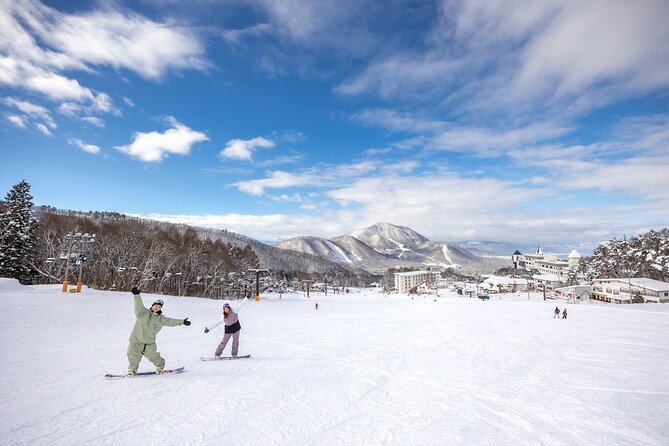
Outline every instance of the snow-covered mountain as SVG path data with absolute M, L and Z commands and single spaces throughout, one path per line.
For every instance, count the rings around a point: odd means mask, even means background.
M 431 241 L 412 229 L 387 223 L 378 223 L 368 227 L 355 230 L 345 235 L 329 239 L 308 236 L 292 238 L 278 243 L 276 247 L 315 255 L 332 261 L 354 265 L 369 271 L 382 271 L 392 267 L 423 267 L 432 265 L 482 271 L 495 269 L 501 266 L 500 262 L 479 257 L 452 243 Z

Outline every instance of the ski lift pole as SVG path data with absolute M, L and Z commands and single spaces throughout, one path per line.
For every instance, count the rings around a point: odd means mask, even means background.
M 259 281 L 260 273 L 263 272 L 269 272 L 269 270 L 265 269 L 250 269 L 247 271 L 254 272 L 255 272 L 256 276 L 256 290 L 255 299 L 256 301 L 260 301 Z
M 70 253 L 72 249 L 72 245 L 74 238 L 74 232 L 70 232 L 65 236 L 68 241 L 68 245 L 66 255 L 67 256 L 66 261 L 65 274 L 63 282 L 61 292 L 68 292 L 69 284 L 69 279 L 68 281 L 69 276 L 70 258 Z

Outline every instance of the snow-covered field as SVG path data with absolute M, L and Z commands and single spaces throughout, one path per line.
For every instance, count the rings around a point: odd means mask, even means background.
M 618 306 L 597 304 L 568 306 L 569 320 L 553 320 L 555 301 L 527 300 L 527 295 L 507 296 L 486 302 L 450 295 L 434 298 L 385 297 L 371 290 L 340 296 L 264 295 L 260 302 L 248 302 L 239 313 L 242 326 L 240 354 L 252 353 L 250 360 L 203 362 L 198 357 L 212 354 L 222 335 L 221 329 L 205 335 L 202 328 L 220 317 L 222 301 L 165 296 L 164 312 L 168 317 L 190 318 L 194 325 L 162 329 L 157 344 L 169 367 L 184 365 L 186 373 L 107 381 L 104 373 L 125 371 L 127 339 L 134 323 L 132 294 L 84 289 L 81 294 L 60 293 L 59 286 L 25 286 L 0 278 L 0 418 L 0 445 L 573 445 L 669 445 L 669 305 Z M 154 370 L 144 359 L 139 370 Z M 142 295 L 146 306 L 157 296 Z

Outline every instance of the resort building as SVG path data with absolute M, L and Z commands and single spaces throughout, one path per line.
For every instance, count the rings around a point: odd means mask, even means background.
M 528 291 L 528 280 L 521 278 L 490 276 L 481 283 L 481 288 L 489 292 L 498 292 L 502 293 L 505 292 Z
M 536 253 L 523 255 L 517 249 L 512 256 L 514 268 L 522 268 L 529 271 L 533 271 L 537 272 L 541 275 L 554 275 L 558 276 L 560 280 L 566 282 L 569 268 L 578 264 L 582 257 L 576 250 L 572 250 L 567 259 L 568 260 L 560 260 L 554 255 L 543 254 L 541 247 L 538 247 Z
M 406 293 L 411 289 L 418 286 L 423 282 L 434 283 L 440 276 L 440 272 L 436 271 L 414 271 L 410 272 L 394 273 L 395 283 L 395 290 L 399 293 Z
M 611 278 L 609 279 L 594 279 L 592 285 L 592 298 L 603 301 L 613 303 L 631 303 L 634 298 L 635 302 L 654 303 L 669 303 L 669 283 L 647 278 Z

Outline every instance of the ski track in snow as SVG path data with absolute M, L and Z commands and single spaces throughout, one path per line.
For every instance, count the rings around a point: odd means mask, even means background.
M 240 354 L 252 353 L 250 360 L 199 362 L 199 356 L 211 354 L 222 337 L 222 329 L 203 334 L 203 326 L 220 315 L 221 301 L 164 296 L 166 316 L 191 318 L 193 326 L 162 329 L 157 344 L 169 367 L 186 366 L 184 374 L 107 381 L 104 373 L 125 371 L 127 338 L 134 322 L 131 294 L 86 290 L 77 296 L 59 292 L 56 285 L 0 291 L 0 348 L 6 372 L 0 378 L 0 445 L 115 445 L 156 444 L 203 445 L 504 445 L 668 445 L 669 385 L 669 352 L 665 341 L 669 332 L 669 306 L 649 306 L 569 305 L 570 320 L 552 320 L 553 301 L 542 302 L 537 295 L 502 295 L 489 302 L 452 296 L 435 299 L 355 294 L 343 296 L 302 295 L 264 296 L 260 302 L 251 302 L 240 311 L 241 327 Z M 152 366 L 144 359 L 139 370 L 151 370 Z M 145 304 L 156 296 L 144 295 Z
M 338 257 L 344 261 L 348 263 L 353 263 L 353 262 L 345 253 L 342 249 L 330 241 L 329 240 L 325 240 L 325 242 L 332 251 L 334 251 L 337 256 Z

